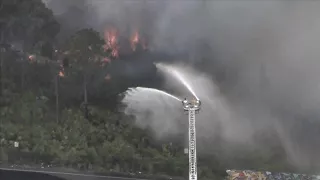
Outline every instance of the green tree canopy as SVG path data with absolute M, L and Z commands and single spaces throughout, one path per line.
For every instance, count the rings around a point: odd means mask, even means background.
M 45 7 L 44 3 L 40 0 L 31 0 L 27 1 L 21 0 L 2 0 L 0 6 L 1 10 L 0 13 L 1 33 L 3 33 L 3 37 L 2 41 L 10 43 L 16 41 L 21 43 L 23 50 L 31 50 L 34 46 L 41 47 L 45 42 L 49 42 L 53 41 L 55 37 L 59 32 L 60 26 L 53 16 L 52 11 Z

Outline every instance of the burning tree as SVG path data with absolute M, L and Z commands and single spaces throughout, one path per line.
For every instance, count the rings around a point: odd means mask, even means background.
M 104 38 L 105 42 L 104 49 L 107 53 L 108 51 L 111 59 L 117 59 L 121 58 L 122 55 L 126 55 L 134 53 L 141 52 L 147 49 L 146 41 L 145 40 L 141 35 L 141 33 L 137 30 L 132 31 L 129 35 L 123 35 L 123 36 L 120 34 L 118 29 L 114 27 L 110 27 L 112 28 L 106 28 L 104 32 Z
M 105 31 L 104 34 L 105 45 L 103 46 L 105 51 L 110 53 L 110 58 L 118 58 L 119 56 L 119 45 L 118 38 L 119 34 L 117 29 L 116 28 L 112 28 Z

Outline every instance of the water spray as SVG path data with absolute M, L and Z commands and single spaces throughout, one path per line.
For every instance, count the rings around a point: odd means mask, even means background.
M 189 180 L 197 180 L 197 165 L 196 142 L 196 127 L 195 116 L 200 110 L 201 102 L 191 86 L 186 79 L 183 75 L 181 75 L 183 74 L 173 67 L 167 65 L 156 63 L 158 64 L 155 64 L 157 68 L 170 75 L 177 79 L 181 84 L 185 86 L 185 87 L 194 97 L 195 98 L 190 101 L 189 102 L 186 98 L 182 101 L 178 98 L 173 95 L 157 89 L 137 87 L 135 88 L 131 88 L 128 90 L 133 91 L 134 95 L 135 91 L 139 91 L 143 93 L 143 94 L 150 93 L 160 94 L 182 102 L 183 107 L 184 111 L 188 112 L 188 125 L 189 123 L 188 129 L 189 145 L 188 149 L 189 159 Z M 129 94 L 130 96 L 130 91 Z
M 164 91 L 152 88 L 140 87 L 136 87 L 134 88 L 129 88 L 129 91 L 128 91 L 130 94 L 130 91 L 143 91 L 148 92 L 161 94 L 172 98 L 178 101 L 182 101 L 177 97 Z
M 161 139 L 165 137 L 174 136 L 183 132 L 180 121 L 182 116 L 179 112 L 181 108 L 181 101 L 184 98 L 180 98 L 167 92 L 156 89 L 143 87 L 139 87 L 135 88 L 134 87 L 129 89 L 123 94 L 123 98 L 121 102 L 125 105 L 123 112 L 127 115 L 135 117 L 134 124 L 143 129 L 147 128 L 151 128 L 153 132 L 156 139 Z
M 199 99 L 191 86 L 183 75 L 176 69 L 170 66 L 160 63 L 155 63 L 155 66 L 159 69 L 170 74 L 183 84 L 196 99 L 199 100 Z
M 195 99 L 188 101 L 186 98 L 182 101 L 183 109 L 188 112 L 188 119 L 189 127 L 188 125 L 189 145 L 188 149 L 189 159 L 189 180 L 197 180 L 197 164 L 196 143 L 196 129 L 195 118 L 195 114 L 199 113 L 201 102 L 191 86 L 181 72 L 180 72 L 175 68 L 168 65 L 163 64 L 159 63 L 155 63 L 156 67 L 164 72 L 169 74 L 176 78 L 179 82 L 183 84 L 194 97 Z
M 195 114 L 199 112 L 201 104 L 201 102 L 199 99 L 195 99 L 189 102 L 186 98 L 182 101 L 183 109 L 188 112 L 189 126 L 189 180 L 197 180 L 197 164 L 196 145 L 196 133 L 195 118 Z

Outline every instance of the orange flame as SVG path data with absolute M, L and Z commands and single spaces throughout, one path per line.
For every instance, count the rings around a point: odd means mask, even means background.
M 61 77 L 65 77 L 65 75 L 63 71 L 61 71 L 63 70 L 59 71 L 59 76 Z
M 61 68 L 58 74 L 60 77 L 65 77 L 64 69 L 63 65 L 60 65 L 60 69 Z
M 115 28 L 109 28 L 105 30 L 104 35 L 105 44 L 103 47 L 105 51 L 110 51 L 111 53 L 111 57 L 119 58 L 119 48 L 120 50 L 119 43 L 119 31 Z M 131 48 L 132 51 L 136 51 L 138 47 L 138 45 L 142 47 L 143 50 L 147 49 L 147 47 L 145 39 L 140 36 L 142 35 L 138 32 L 140 31 L 135 30 L 129 39 Z
M 118 57 L 119 55 L 118 38 L 118 33 L 117 29 L 113 28 L 112 29 L 106 30 L 104 33 L 104 39 L 106 43 L 106 46 L 105 44 L 104 48 L 106 51 L 108 50 L 111 50 L 111 55 L 114 57 Z
M 135 31 L 132 36 L 131 39 L 131 47 L 134 52 L 136 49 L 136 47 L 140 40 L 140 37 L 138 31 Z
M 36 58 L 35 55 L 30 55 L 29 54 L 28 59 L 30 62 L 35 62 Z
M 138 31 L 135 31 L 132 35 L 130 40 L 131 44 L 131 47 L 133 51 L 136 51 L 138 44 L 141 45 L 144 50 L 148 49 L 147 48 L 147 46 L 144 38 L 141 37 Z

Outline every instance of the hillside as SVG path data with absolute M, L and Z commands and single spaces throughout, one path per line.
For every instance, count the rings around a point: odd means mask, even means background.
M 162 87 L 161 77 L 157 75 L 152 61 L 147 61 L 156 57 L 167 57 L 150 52 L 142 46 L 127 54 L 117 56 L 113 46 L 94 29 L 82 29 L 76 32 L 61 42 L 56 38 L 62 28 L 48 8 L 39 0 L 18 1 L 2 0 L 0 15 L 1 44 L 0 111 L 0 159 L 2 164 L 15 164 L 35 166 L 41 165 L 66 168 L 84 172 L 91 171 L 102 173 L 107 173 L 155 175 L 162 175 L 180 177 L 187 177 L 188 171 L 188 158 L 183 151 L 183 143 L 168 139 L 159 143 L 148 128 L 142 130 L 134 125 L 135 117 L 128 116 L 122 112 L 121 95 L 130 87 L 140 86 L 153 87 Z M 287 164 L 285 153 L 277 144 L 264 150 L 249 150 L 244 147 L 241 154 L 230 157 L 222 152 L 225 147 L 220 147 L 217 141 L 218 150 L 211 153 L 199 154 L 198 173 L 200 179 L 213 179 L 217 180 L 226 176 L 225 169 L 232 168 L 250 168 L 293 171 L 297 170 Z M 238 148 L 242 151 L 242 147 L 235 146 L 230 148 Z M 15 142 L 20 144 L 15 148 Z

